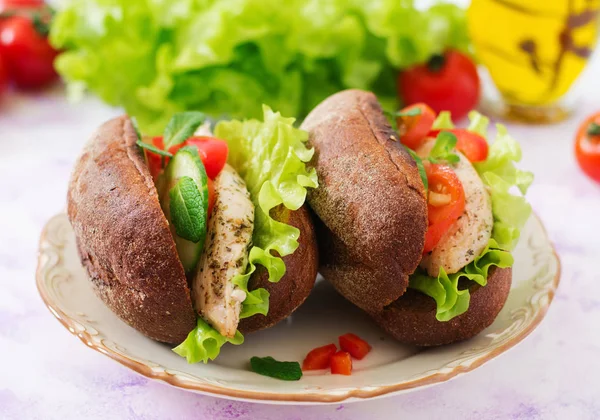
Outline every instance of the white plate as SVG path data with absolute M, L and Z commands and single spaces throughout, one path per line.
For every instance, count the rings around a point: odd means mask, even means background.
M 540 323 L 550 304 L 559 281 L 560 264 L 539 220 L 533 216 L 522 233 L 521 241 L 515 252 L 512 289 L 505 307 L 492 325 L 477 337 L 462 343 L 426 350 L 398 344 L 374 326 L 362 312 L 344 300 L 324 281 L 319 281 L 306 303 L 287 320 L 268 330 L 247 336 L 243 346 L 226 346 L 217 360 L 208 364 L 189 365 L 166 346 L 148 339 L 124 323 L 94 295 L 77 255 L 72 230 L 65 214 L 60 214 L 50 220 L 42 233 L 37 274 L 37 285 L 41 296 L 50 310 L 63 325 L 90 347 L 147 377 L 161 380 L 179 388 L 231 398 L 271 402 L 308 403 L 349 401 L 401 392 L 445 381 L 476 368 L 520 342 Z M 310 349 L 336 341 L 338 336 L 352 331 L 373 344 L 373 350 L 364 360 L 355 362 L 352 376 L 332 375 L 324 371 L 307 373 L 300 381 L 286 382 L 258 375 L 248 370 L 250 356 L 272 356 L 279 360 L 301 360 Z

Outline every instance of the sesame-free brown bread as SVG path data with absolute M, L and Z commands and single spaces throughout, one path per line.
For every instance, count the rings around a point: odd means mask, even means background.
M 378 325 L 398 341 L 419 346 L 434 346 L 447 344 L 471 338 L 478 334 L 493 322 L 504 305 L 508 296 L 512 279 L 512 268 L 501 268 L 493 267 L 490 271 L 487 285 L 482 287 L 473 282 L 470 288 L 470 303 L 468 311 L 446 322 L 441 322 L 436 319 L 436 304 L 432 298 L 410 288 L 404 295 L 380 312 L 371 315 Z
M 70 182 L 67 200 L 69 218 L 74 230 L 81 260 L 88 272 L 95 292 L 115 314 L 131 326 L 151 338 L 166 343 L 179 344 L 196 325 L 196 319 L 184 270 L 179 260 L 167 221 L 160 207 L 157 192 L 141 151 L 136 144 L 137 136 L 129 118 L 124 116 L 106 122 L 95 132 L 75 166 Z
M 258 314 L 240 321 L 239 328 L 242 333 L 247 333 L 271 327 L 287 317 L 305 301 L 314 286 L 318 268 L 318 257 L 317 244 L 310 213 L 306 205 L 295 211 L 291 211 L 282 206 L 278 206 L 270 214 L 276 220 L 294 226 L 300 230 L 300 235 L 298 239 L 299 245 L 294 253 L 283 258 L 286 268 L 286 273 L 278 283 L 268 282 L 268 274 L 265 269 L 260 266 L 250 280 L 248 288 L 252 290 L 261 287 L 266 289 L 270 294 L 269 313 L 265 316 Z
M 427 214 L 425 192 L 415 162 L 399 142 L 397 134 L 391 129 L 378 101 L 372 93 L 358 90 L 347 90 L 333 95 L 323 101 L 306 118 L 301 127 L 309 132 L 309 144 L 316 149 L 311 165 L 316 167 L 319 178 L 319 187 L 308 194 L 308 202 L 322 223 L 316 222 L 321 261 L 320 272 L 346 298 L 368 312 L 378 312 L 402 295 L 407 287 L 409 274 L 413 273 L 421 259 L 427 225 Z

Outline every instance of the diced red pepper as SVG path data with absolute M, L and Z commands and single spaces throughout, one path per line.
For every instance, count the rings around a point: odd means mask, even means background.
M 340 348 L 344 351 L 348 352 L 354 358 L 360 360 L 364 358 L 368 354 L 372 348 L 369 343 L 362 339 L 356 335 L 351 333 L 347 333 L 339 337 Z
M 334 343 L 328 345 L 316 348 L 310 351 L 307 355 L 303 362 L 302 370 L 315 370 L 324 369 L 329 368 L 331 357 L 336 353 L 337 349 Z
M 337 351 L 331 358 L 331 374 L 351 375 L 352 371 L 352 361 L 350 353 L 343 351 Z

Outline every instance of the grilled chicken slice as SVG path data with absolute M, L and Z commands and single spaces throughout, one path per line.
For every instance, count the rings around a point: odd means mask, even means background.
M 491 198 L 479 175 L 466 157 L 460 153 L 456 153 L 460 156 L 460 162 L 452 166 L 464 189 L 465 195 L 465 210 L 463 214 L 443 237 L 433 251 L 422 258 L 421 267 L 425 269 L 430 276 L 437 277 L 441 267 L 449 274 L 455 273 L 473 261 L 486 247 L 491 237 L 493 221 Z M 427 156 L 435 141 L 428 141 L 416 152 L 421 156 Z
M 244 181 L 231 166 L 226 165 L 214 181 L 215 193 L 215 203 L 209 223 L 205 247 L 198 266 L 192 286 L 193 301 L 197 313 L 225 337 L 233 337 L 237 330 L 242 302 L 246 297 L 246 293 L 232 283 L 232 279 L 237 275 L 245 272 L 248 260 L 248 252 L 251 244 L 254 220 L 254 207 Z

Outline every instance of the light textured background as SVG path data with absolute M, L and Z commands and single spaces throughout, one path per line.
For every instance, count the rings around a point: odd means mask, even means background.
M 73 162 L 85 141 L 97 125 L 119 112 L 91 98 L 74 105 L 65 102 L 60 88 L 37 95 L 11 95 L 0 109 L 0 419 L 78 419 L 82 418 L 165 419 L 350 419 L 430 418 L 499 419 L 587 419 L 600 418 L 600 187 L 587 179 L 578 170 L 572 150 L 574 132 L 585 115 L 600 110 L 600 64 L 598 60 L 584 80 L 585 94 L 574 116 L 561 124 L 544 127 L 510 125 L 511 133 L 521 141 L 524 153 L 523 166 L 536 172 L 536 181 L 529 192 L 529 199 L 545 224 L 562 260 L 563 270 L 561 285 L 546 319 L 532 335 L 510 352 L 469 374 L 446 384 L 400 396 L 358 403 L 316 407 L 272 406 L 230 401 L 192 394 L 143 378 L 84 346 L 58 323 L 44 306 L 36 291 L 34 277 L 38 237 L 43 224 L 64 206 L 67 182 Z

